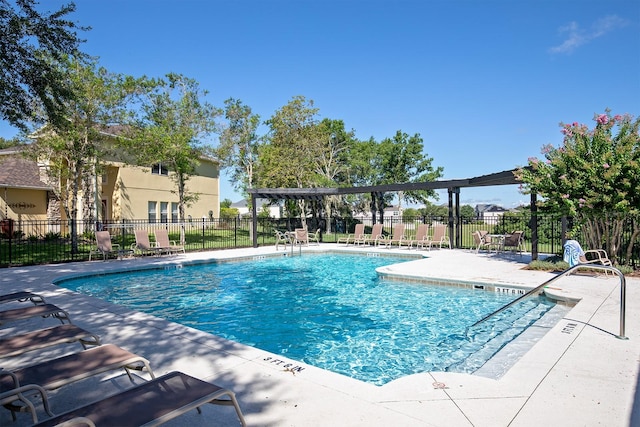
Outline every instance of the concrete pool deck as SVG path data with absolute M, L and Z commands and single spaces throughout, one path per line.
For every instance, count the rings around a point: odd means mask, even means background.
M 177 264 L 243 256 L 250 257 L 274 254 L 275 247 L 195 253 L 180 256 L 76 263 L 3 269 L 0 281 L 0 294 L 26 289 L 42 294 L 46 300 L 68 311 L 74 323 L 99 335 L 104 343 L 112 343 L 148 358 L 156 375 L 179 370 L 235 391 L 249 426 L 567 426 L 640 426 L 640 279 L 626 279 L 626 340 L 615 337 L 620 333 L 620 280 L 609 276 L 573 275 L 559 279 L 546 291 L 563 300 L 581 300 L 522 356 L 512 356 L 516 361 L 504 375 L 497 379 L 457 373 L 433 372 L 408 376 L 381 386 L 372 385 L 224 339 L 55 286 L 51 282 L 60 277 L 111 270 L 144 268 L 150 266 L 172 268 Z M 387 272 L 408 277 L 420 277 L 484 284 L 532 288 L 553 277 L 552 273 L 522 270 L 530 259 L 527 255 L 477 253 L 463 250 L 410 251 L 365 248 L 370 253 L 422 254 L 427 257 L 391 266 Z M 50 393 L 52 409 L 58 413 L 131 386 L 125 372 L 113 372 L 70 385 Z M 202 414 L 192 411 L 164 425 L 170 426 L 240 425 L 232 408 L 205 405 Z M 9 369 L 82 349 L 78 344 L 67 344 L 44 351 L 32 352 L 16 357 L 0 359 L 0 367 Z M 58 324 L 54 319 L 33 319 L 0 327 L 0 337 L 18 332 Z M 0 409 L 0 425 L 19 427 L 32 424 L 29 414 L 19 414 L 17 422 L 12 422 L 8 411 Z M 355 250 L 332 244 L 308 247 L 302 251 Z M 1 309 L 15 308 L 19 303 L 5 303 Z M 136 373 L 139 382 L 149 377 L 144 373 Z

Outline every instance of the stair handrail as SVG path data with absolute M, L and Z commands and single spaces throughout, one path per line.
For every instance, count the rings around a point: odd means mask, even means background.
M 470 328 L 473 328 L 499 313 L 503 311 L 522 300 L 538 292 L 543 288 L 565 276 L 569 275 L 579 269 L 584 269 L 610 271 L 619 276 L 621 288 L 620 301 L 620 334 L 615 336 L 620 339 L 626 340 L 629 339 L 625 335 L 626 301 L 626 280 L 624 274 L 617 268 L 609 266 L 590 264 L 578 264 L 566 270 L 554 277 L 537 286 L 514 300 L 496 310 L 473 324 Z

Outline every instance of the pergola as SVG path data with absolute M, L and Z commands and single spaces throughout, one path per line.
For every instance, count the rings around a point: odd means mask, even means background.
M 461 239 L 459 228 L 453 227 L 455 219 L 460 217 L 460 189 L 474 187 L 512 185 L 521 184 L 514 176 L 515 169 L 465 179 L 441 180 L 425 182 L 399 183 L 373 186 L 331 188 L 327 187 L 307 188 L 267 188 L 249 189 L 248 193 L 252 196 L 253 230 L 257 230 L 257 210 L 256 199 L 261 198 L 276 200 L 321 200 L 326 196 L 370 193 L 372 200 L 372 215 L 374 222 L 376 217 L 374 207 L 376 198 L 381 198 L 387 192 L 423 190 L 437 190 L 448 189 L 448 204 L 449 212 L 448 217 L 450 241 L 455 242 L 455 246 L 459 247 Z M 531 193 L 531 201 L 532 223 L 530 224 L 532 245 L 532 259 L 537 259 L 538 253 L 538 247 L 536 212 L 536 194 Z M 258 247 L 257 234 L 253 232 L 253 246 Z

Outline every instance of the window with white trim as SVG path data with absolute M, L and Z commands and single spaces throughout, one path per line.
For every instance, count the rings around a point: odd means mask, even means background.
M 148 217 L 149 223 L 155 223 L 157 218 L 157 211 L 156 213 L 157 207 L 157 202 L 153 201 L 149 201 L 148 204 Z
M 179 216 L 179 204 L 177 203 L 171 203 L 171 214 L 172 222 L 178 222 Z
M 168 221 L 168 202 L 160 202 L 160 222 L 163 223 L 167 223 Z

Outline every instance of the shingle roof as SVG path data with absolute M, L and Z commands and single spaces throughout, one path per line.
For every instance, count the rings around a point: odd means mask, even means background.
M 19 155 L 0 155 L 0 187 L 41 189 L 46 190 L 52 188 L 41 180 L 39 170 L 37 163 L 31 160 L 24 158 Z

